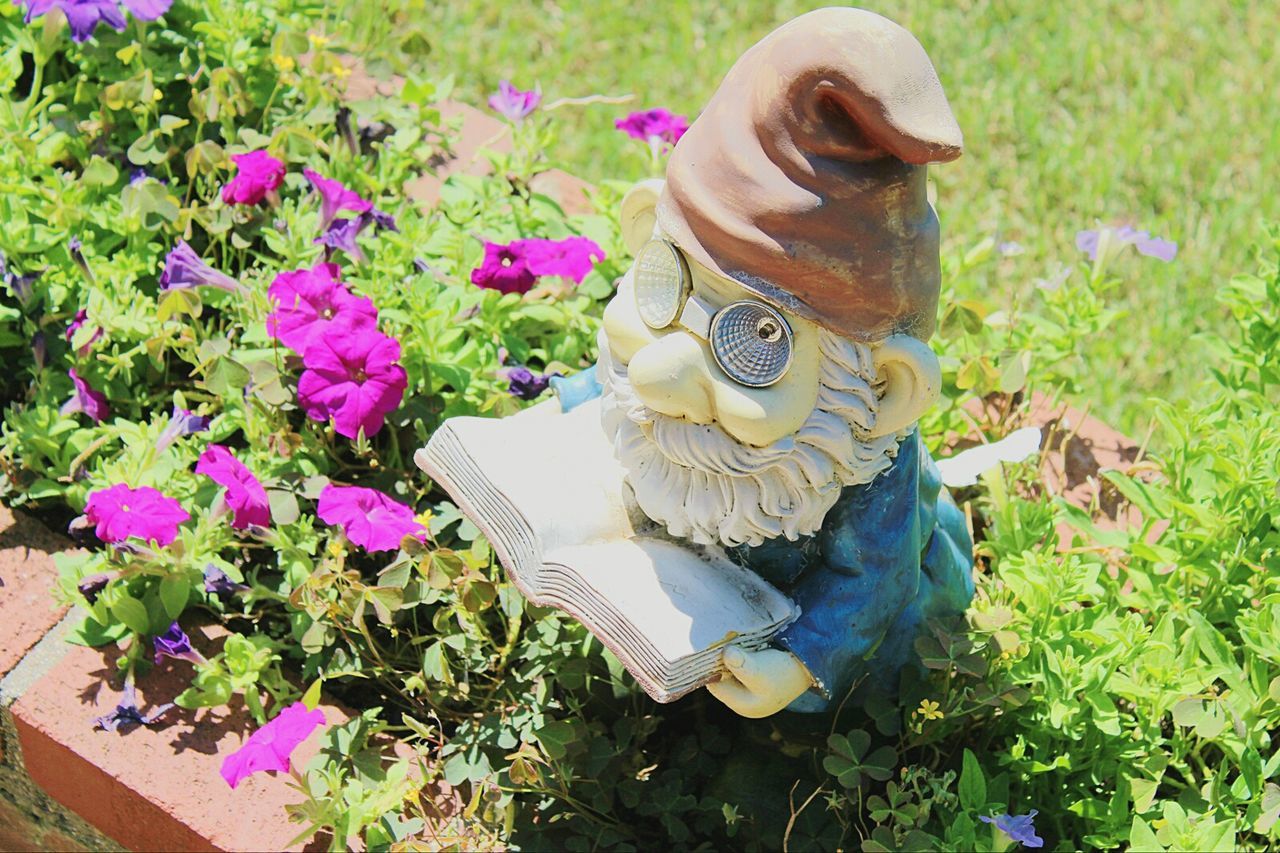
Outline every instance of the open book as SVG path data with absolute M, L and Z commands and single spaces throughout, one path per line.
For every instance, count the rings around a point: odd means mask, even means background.
M 750 650 L 762 647 L 799 613 L 791 600 L 761 578 L 731 562 L 721 550 L 672 539 L 634 507 L 622 468 L 601 426 L 599 401 L 591 401 L 563 414 L 558 401 L 552 399 L 506 419 L 460 417 L 447 420 L 415 457 L 417 464 L 448 493 L 490 541 L 513 583 L 536 605 L 559 607 L 576 617 L 615 654 L 653 699 L 667 703 L 720 677 L 723 649 L 731 643 Z

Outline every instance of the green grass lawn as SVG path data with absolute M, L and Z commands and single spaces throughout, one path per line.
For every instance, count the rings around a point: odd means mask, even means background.
M 1127 429 L 1142 429 L 1144 397 L 1191 395 L 1207 366 L 1193 335 L 1218 323 L 1214 292 L 1230 275 L 1253 268 L 1248 249 L 1260 236 L 1259 222 L 1280 217 L 1280 116 L 1275 93 L 1280 54 L 1274 47 L 1277 12 L 1273 2 L 1118 2 L 1081 4 L 946 1 L 872 4 L 916 34 L 933 58 L 967 141 L 963 159 L 934 171 L 946 245 L 962 249 L 993 233 L 1022 244 L 1026 253 L 1002 262 L 985 299 L 998 303 L 1052 272 L 1057 263 L 1077 259 L 1073 235 L 1096 222 L 1126 222 L 1179 242 L 1180 255 L 1170 266 L 1128 253 L 1126 277 L 1143 285 L 1117 297 L 1128 313 L 1093 354 L 1106 368 L 1094 407 Z M 694 117 L 736 56 L 778 24 L 818 4 L 715 2 L 606 3 L 565 0 L 534 4 L 445 3 L 415 22 L 432 45 L 423 63 L 429 75 L 455 74 L 458 97 L 480 105 L 502 77 L 524 87 L 540 84 L 548 100 L 597 94 L 636 96 L 628 106 L 598 105 L 562 110 L 563 134 L 553 156 L 567 169 L 589 179 L 642 177 L 644 166 L 634 143 L 613 129 L 613 119 L 629 110 L 662 105 Z

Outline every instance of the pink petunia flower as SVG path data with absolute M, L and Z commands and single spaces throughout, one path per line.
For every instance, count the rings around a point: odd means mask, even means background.
M 664 108 L 656 108 L 648 110 L 631 113 L 624 118 L 615 120 L 615 127 L 631 137 L 651 144 L 660 143 L 674 145 L 689 128 L 689 121 L 685 116 L 674 114 Z
M 606 255 L 600 246 L 589 238 L 582 236 L 572 236 L 558 240 L 531 238 L 514 241 L 512 247 L 524 255 L 529 270 L 536 276 L 562 276 L 580 284 L 596 263 L 605 259 Z
M 499 91 L 488 99 L 488 105 L 492 109 L 513 122 L 520 122 L 535 110 L 540 105 L 542 97 L 541 92 L 537 89 L 525 91 L 518 89 L 506 80 L 500 80 Z
M 321 197 L 322 206 L 320 227 L 322 231 L 327 229 L 338 213 L 344 210 L 356 213 L 364 213 L 372 208 L 372 203 L 363 199 L 355 192 L 347 188 L 339 180 L 326 178 L 309 168 L 305 168 L 302 172 Z
M 254 474 L 223 445 L 210 444 L 200 457 L 195 468 L 195 473 L 209 476 L 213 481 L 226 488 L 226 501 L 233 511 L 232 528 L 244 529 L 251 525 L 266 526 L 271 522 L 269 503 L 265 490 Z
M 411 508 L 374 489 L 352 486 L 339 486 L 328 484 L 321 493 L 317 508 L 317 516 L 327 524 L 341 526 L 348 540 L 369 552 L 399 549 L 405 536 L 413 536 L 421 540 L 425 538 L 425 528 L 415 518 Z
M 518 239 L 504 245 L 485 241 L 485 255 L 481 265 L 471 272 L 471 281 L 479 287 L 497 290 L 503 293 L 524 293 L 529 291 L 539 276 L 564 276 L 580 284 L 596 262 L 604 260 L 605 254 L 601 247 L 588 237 L 573 236 L 563 239 L 528 238 Z
M 68 343 L 71 343 L 81 328 L 89 322 L 86 309 L 79 309 L 64 331 L 64 336 Z M 93 333 L 86 342 L 80 345 L 76 350 L 78 356 L 83 357 L 89 352 L 93 344 L 103 337 L 103 329 L 95 325 Z
M 505 245 L 486 241 L 484 245 L 485 255 L 480 267 L 472 270 L 470 277 L 471 282 L 481 288 L 497 290 L 502 293 L 527 293 L 536 282 L 537 276 L 529 269 L 527 259 L 513 244 Z
M 118 484 L 91 494 L 86 507 L 85 516 L 89 524 L 95 525 L 96 535 L 104 542 L 117 543 L 133 538 L 155 542 L 161 547 L 169 545 L 176 538 L 178 526 L 191 518 L 177 501 L 150 487 L 131 488 L 125 484 Z
M 276 276 L 268 290 L 268 298 L 278 306 L 267 318 L 267 331 L 304 358 L 313 341 L 322 335 L 331 324 L 339 322 L 355 327 L 366 326 L 373 329 L 377 319 L 377 311 L 370 299 L 352 295 L 338 279 L 339 269 L 336 264 L 322 263 L 311 268 L 282 272 Z
M 302 702 L 296 702 L 282 710 L 278 716 L 254 732 L 238 750 L 225 758 L 219 772 L 233 790 L 242 780 L 256 772 L 271 771 L 289 772 L 291 768 L 290 756 L 297 747 L 310 736 L 315 729 L 326 722 L 323 712 L 318 709 L 308 710 Z
M 354 439 L 362 431 L 367 438 L 382 429 L 385 416 L 399 406 L 407 386 L 407 373 L 399 364 L 400 343 L 367 325 L 354 325 L 344 322 L 330 324 L 319 337 L 310 343 L 303 359 L 305 369 L 298 382 L 298 402 L 310 418 L 320 421 L 332 420 L 336 433 Z
M 284 163 L 273 157 L 263 150 L 232 156 L 237 172 L 236 176 L 222 188 L 222 200 L 228 204 L 242 204 L 251 205 L 259 203 L 270 193 L 275 191 L 283 182 L 286 170 Z
M 87 415 L 96 423 L 100 423 L 109 416 L 110 410 L 105 396 L 94 389 L 71 368 L 67 372 L 73 383 L 74 389 L 72 397 L 60 408 L 60 415 L 67 416 L 77 413 L 83 413 Z

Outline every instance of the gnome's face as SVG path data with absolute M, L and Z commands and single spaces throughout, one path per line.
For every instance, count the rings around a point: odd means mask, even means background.
M 914 358 L 933 358 L 919 341 L 864 343 L 848 339 L 783 309 L 687 257 L 650 216 L 661 183 L 634 189 L 624 208 L 625 237 L 638 257 L 606 309 L 600 344 L 603 419 L 642 510 L 672 534 L 706 544 L 757 544 L 780 535 L 791 539 L 816 532 L 844 486 L 869 482 L 890 465 L 900 439 L 928 400 L 921 394 L 917 366 L 902 367 Z

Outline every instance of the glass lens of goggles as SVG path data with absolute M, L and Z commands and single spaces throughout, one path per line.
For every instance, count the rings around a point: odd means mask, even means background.
M 786 372 L 792 359 L 793 343 L 791 329 L 781 314 L 769 305 L 751 300 L 733 302 L 716 311 L 692 293 L 691 276 L 686 262 L 677 248 L 666 241 L 652 240 L 643 247 L 637 257 L 634 284 L 638 312 L 645 323 L 655 330 L 666 328 L 676 323 L 709 342 L 716 362 L 732 380 L 751 387 L 764 387 L 776 383 Z

